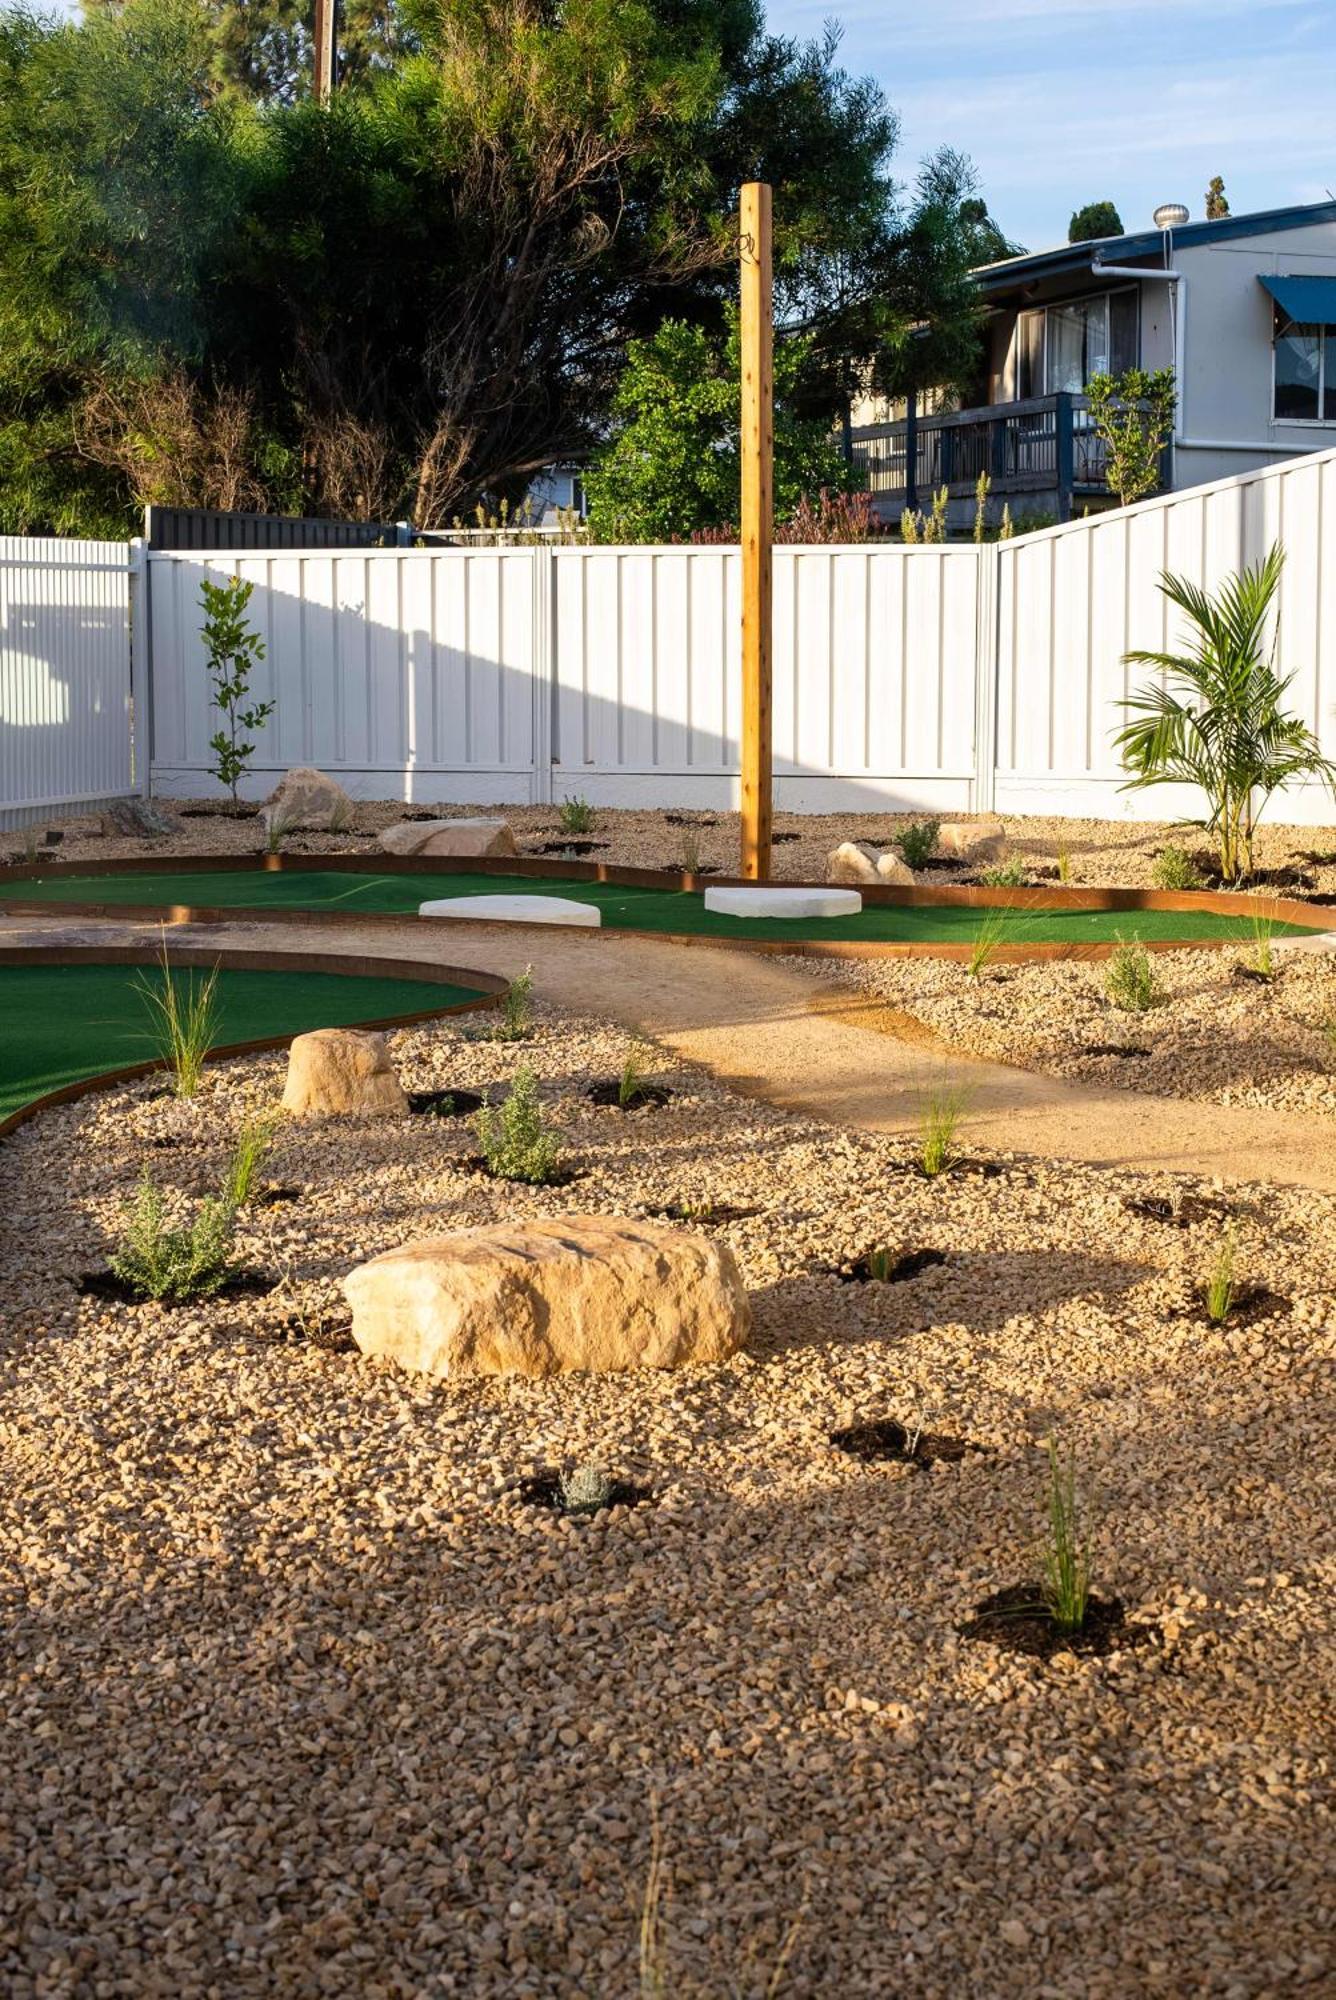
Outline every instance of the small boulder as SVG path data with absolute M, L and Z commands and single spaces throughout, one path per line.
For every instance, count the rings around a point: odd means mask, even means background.
M 363 1116 L 406 1116 L 409 1110 L 408 1100 L 394 1070 L 384 1034 L 343 1028 L 307 1032 L 292 1040 L 282 1104 L 284 1109 L 300 1117 L 341 1114 Z
M 884 885 L 902 887 L 915 887 L 915 878 L 911 870 L 899 856 L 889 851 L 881 855 L 876 865 L 876 875 Z
M 353 800 L 337 781 L 313 767 L 294 767 L 288 771 L 265 803 L 260 816 L 267 829 L 277 823 L 278 827 L 294 830 L 299 827 L 326 830 L 335 825 L 346 823 L 352 814 Z
M 513 831 L 506 820 L 491 818 L 458 818 L 401 822 L 384 829 L 379 836 L 379 845 L 386 851 L 394 855 L 467 858 L 518 855 L 518 847 Z
M 878 876 L 874 858 L 861 846 L 852 842 L 844 842 L 827 856 L 827 883 L 877 883 Z
M 165 837 L 180 831 L 181 823 L 177 818 L 163 811 L 148 800 L 140 797 L 112 801 L 101 815 L 100 830 L 103 837 L 142 838 Z
M 1005 843 L 1005 830 L 1001 822 L 995 819 L 982 819 L 974 822 L 947 822 L 940 827 L 937 846 L 939 854 L 959 860 L 971 862 L 998 858 L 1002 854 Z
M 353 1336 L 363 1353 L 387 1358 L 410 1370 L 448 1379 L 507 1373 L 547 1376 L 574 1371 L 608 1372 L 640 1367 L 668 1368 L 723 1360 L 745 1346 L 751 1326 L 750 1303 L 729 1247 L 705 1235 L 645 1221 L 599 1216 L 568 1216 L 479 1227 L 430 1238 L 386 1252 L 352 1271 L 343 1286 L 353 1312 Z

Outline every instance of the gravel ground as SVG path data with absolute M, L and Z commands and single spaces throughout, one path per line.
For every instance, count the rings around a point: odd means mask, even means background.
M 283 839 L 284 852 L 376 851 L 376 833 L 411 811 L 423 816 L 492 813 L 510 820 L 523 853 L 536 853 L 574 837 L 599 843 L 586 858 L 636 866 L 683 868 L 690 859 L 707 869 L 737 872 L 740 825 L 736 814 L 599 809 L 592 832 L 584 836 L 563 835 L 555 807 L 453 806 L 408 809 L 394 801 L 357 804 L 348 833 L 294 832 Z M 1155 857 L 1166 844 L 1195 847 L 1198 837 L 1166 824 L 1131 825 L 1122 821 L 1007 817 L 1008 855 L 1025 861 L 1028 880 L 1036 885 L 1057 880 L 1057 856 L 1065 854 L 1072 885 L 1151 887 Z M 62 860 L 264 851 L 264 836 L 258 818 L 233 819 L 224 811 L 195 802 L 158 801 L 166 810 L 188 809 L 180 834 L 153 840 L 102 839 L 98 816 L 51 822 L 63 835 L 57 858 Z M 774 874 L 779 879 L 824 880 L 827 855 L 844 840 L 864 841 L 883 849 L 891 846 L 898 831 L 924 814 L 802 815 L 782 812 L 775 815 Z M 1258 838 L 1257 866 L 1285 878 L 1272 884 L 1290 893 L 1336 897 L 1336 828 L 1265 826 Z M 977 881 L 976 871 L 933 868 L 927 882 Z M 8 859 L 29 858 L 19 836 L 13 835 Z M 37 851 L 44 852 L 45 827 L 30 834 Z
M 468 1131 L 422 1120 L 283 1127 L 266 1174 L 303 1192 L 246 1222 L 244 1257 L 285 1282 L 279 1294 L 164 1311 L 77 1298 L 145 1158 L 182 1202 L 215 1183 L 238 1120 L 277 1099 L 282 1060 L 256 1056 L 218 1067 L 196 1104 L 176 1104 L 153 1079 L 41 1115 L 1 1148 L 5 1789 L 0 1798 L 0 1979 L 11 1996 L 617 1996 L 636 1993 L 636 1936 L 657 1813 L 668 1869 L 665 1992 L 760 1995 L 795 1920 L 781 1994 L 1257 1997 L 1332 1990 L 1336 1968 L 1331 1829 L 1332 1346 L 1336 1345 L 1336 1200 L 1295 1190 L 1194 1187 L 1013 1159 L 930 1183 L 910 1171 L 911 1147 L 786 1116 L 663 1061 L 671 1104 L 628 1117 L 583 1098 L 627 1053 L 621 1032 L 545 1012 L 526 1048 L 472 1040 L 465 1025 L 431 1024 L 393 1037 L 408 1087 L 477 1086 L 534 1060 L 583 1178 L 555 1192 L 508 1188 L 464 1171 Z M 720 1224 L 754 1292 L 755 1347 L 727 1366 L 670 1374 L 431 1385 L 312 1341 L 351 1263 L 421 1232 L 520 1213 L 643 1212 L 686 1198 L 755 1211 Z M 1033 1575 L 1048 1436 L 1069 1440 L 1096 1500 L 1095 1577 L 1156 1643 L 1044 1665 L 963 1641 L 955 1629 L 989 1592 Z M 653 1502 L 577 1525 L 519 1502 L 521 1474 L 588 1458 L 654 1490 Z M 830 1429 L 870 1415 L 919 1420 L 988 1448 L 930 1471 L 861 1463 L 829 1447 Z M 1194 1290 L 1231 1219 L 1243 1277 L 1290 1302 L 1218 1330 L 1192 1314 Z M 909 1283 L 844 1286 L 824 1268 L 878 1244 L 948 1253 Z M 1206 1202 L 1155 1221 L 1127 1203 L 1178 1192 Z
M 1125 1012 L 1105 992 L 1105 963 L 1072 961 L 991 967 L 975 982 L 962 965 L 942 961 L 786 959 L 785 963 L 826 985 L 877 995 L 897 1011 L 899 1028 L 912 1036 L 919 1026 L 945 1047 L 1094 1084 L 1162 1096 L 1336 1116 L 1336 958 L 1276 950 L 1270 980 L 1248 977 L 1255 946 L 1243 941 L 1236 952 L 1173 951 L 1153 955 L 1158 998 L 1146 1012 Z

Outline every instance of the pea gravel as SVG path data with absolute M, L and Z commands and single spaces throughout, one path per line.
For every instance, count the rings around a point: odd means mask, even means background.
M 677 1093 L 665 1109 L 625 1115 L 584 1098 L 628 1053 L 622 1033 L 544 1011 L 531 1044 L 501 1045 L 437 1023 L 392 1038 L 409 1089 L 498 1084 L 532 1060 L 582 1178 L 556 1191 L 508 1188 L 468 1172 L 469 1131 L 429 1120 L 284 1125 L 264 1175 L 303 1194 L 245 1217 L 241 1253 L 282 1282 L 271 1296 L 137 1310 L 77 1296 L 77 1275 L 98 1266 L 144 1159 L 182 1206 L 214 1186 L 242 1116 L 277 1101 L 282 1059 L 261 1055 L 220 1066 L 192 1104 L 165 1097 L 156 1078 L 43 1114 L 0 1147 L 4 1753 L 0 1817 L 0 1985 L 8 1996 L 622 1996 L 639 1992 L 636 1938 L 656 1816 L 666 1861 L 667 1992 L 760 1995 L 796 1922 L 780 1992 L 805 1995 L 1264 1996 L 1330 1992 L 1336 1978 L 1331 1823 L 1332 1369 L 1336 1202 L 1302 1191 L 1179 1184 L 1001 1156 L 999 1173 L 918 1178 L 908 1144 L 840 1132 L 731 1095 L 700 1073 L 650 1062 Z M 431 1385 L 312 1341 L 340 1317 L 339 1280 L 356 1260 L 423 1232 L 522 1213 L 646 1212 L 683 1199 L 757 1211 L 717 1226 L 736 1250 L 756 1302 L 756 1346 L 728 1366 L 678 1373 Z M 1070 1441 L 1095 1500 L 1095 1577 L 1158 1642 L 1096 1660 L 1025 1661 L 961 1641 L 955 1629 L 990 1591 L 1033 1574 L 1048 1436 Z M 830 1429 L 873 1414 L 926 1422 L 988 1448 L 933 1471 L 863 1464 L 828 1447 Z M 577 1525 L 519 1502 L 522 1475 L 592 1458 L 655 1497 Z M 1231 1220 L 1243 1277 L 1291 1300 L 1262 1321 L 1212 1328 L 1194 1314 L 1194 1290 Z M 878 1245 L 946 1250 L 948 1260 L 897 1286 L 844 1285 L 826 1268 Z M 1130 1212 L 1129 1201 L 1179 1193 L 1207 1204 L 1190 1227 Z

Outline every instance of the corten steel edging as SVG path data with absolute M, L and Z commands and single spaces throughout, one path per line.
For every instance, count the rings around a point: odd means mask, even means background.
M 711 887 L 758 887 L 744 877 L 720 874 L 703 875 L 552 857 L 448 857 L 342 854 L 228 855 L 157 856 L 0 866 L 0 899 L 7 882 L 139 874 L 333 872 L 379 875 L 475 874 L 644 887 L 667 891 L 703 891 Z M 1050 910 L 1196 910 L 1216 914 L 1265 917 L 1313 928 L 1336 927 L 1336 908 L 1302 899 L 1226 890 L 1172 891 L 1129 887 L 1063 886 L 1000 888 L 958 885 L 900 887 L 880 884 L 854 884 L 866 904 L 876 907 L 958 906 Z M 772 886 L 826 888 L 832 885 L 786 880 Z
M 333 953 L 272 952 L 188 946 L 170 949 L 167 962 L 172 966 L 274 971 L 328 971 L 354 977 L 410 978 L 426 984 L 465 984 L 481 990 L 482 998 L 340 1025 L 356 1029 L 388 1029 L 453 1015 L 495 1009 L 509 982 L 487 972 L 414 960 L 357 958 Z M 0 965 L 162 964 L 162 949 L 148 946 L 95 946 L 0 947 Z M 98 1073 L 37 1097 L 0 1121 L 1 1139 L 43 1110 L 171 1067 L 166 1058 L 154 1058 Z M 209 1048 L 204 1060 L 212 1062 L 287 1046 L 295 1037 L 290 1033 Z
M 289 909 L 237 906 L 90 904 L 61 903 L 10 906 L 7 914 L 56 913 L 69 918 L 226 928 L 281 924 L 296 929 L 387 927 L 411 925 L 483 925 L 499 932 L 535 932 L 568 940 L 598 938 L 775 955 L 866 959 L 913 958 L 968 961 L 974 954 L 975 944 L 916 940 L 760 939 L 703 933 L 681 933 L 625 926 L 589 927 L 509 919 L 502 923 L 464 916 L 422 918 L 414 912 Z M 1039 942 L 1000 944 L 988 953 L 988 962 L 1017 964 L 1066 960 L 1101 960 L 1119 948 L 1120 939 Z M 1135 939 L 1149 952 L 1237 950 L 1246 937 L 1220 935 L 1207 937 Z M 1311 915 L 1292 917 L 1268 908 L 1265 915 L 1316 931 L 1336 930 L 1336 912 L 1316 922 Z M 314 969 L 341 969 L 315 954 L 295 955 Z M 32 956 L 22 947 L 17 947 L 19 957 Z

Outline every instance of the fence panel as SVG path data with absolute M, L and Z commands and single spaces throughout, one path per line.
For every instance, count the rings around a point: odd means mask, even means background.
M 132 745 L 130 630 L 131 552 L 124 543 L 0 536 L 0 826 L 14 826 L 61 810 L 103 803 L 136 790 Z

